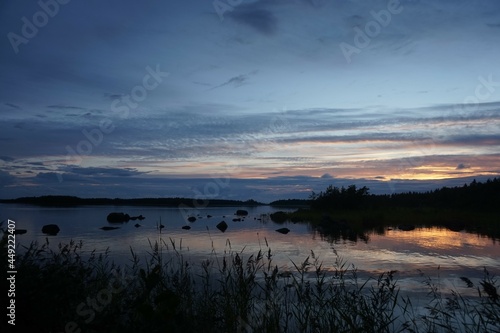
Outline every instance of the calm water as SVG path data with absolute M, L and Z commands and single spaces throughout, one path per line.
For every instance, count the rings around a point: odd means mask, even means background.
M 267 250 L 266 240 L 274 254 L 274 263 L 284 269 L 294 270 L 292 262 L 301 263 L 313 250 L 327 269 L 333 266 L 338 257 L 357 268 L 360 276 L 376 276 L 382 272 L 396 269 L 400 287 L 413 292 L 427 291 L 419 272 L 424 272 L 446 289 L 455 288 L 464 293 L 470 292 L 459 278 L 464 275 L 475 282 L 483 276 L 483 267 L 496 276 L 500 275 L 500 244 L 490 239 L 463 232 L 455 232 L 445 229 L 417 229 L 413 231 L 387 230 L 384 235 L 370 234 L 367 242 L 340 241 L 328 242 L 306 224 L 277 224 L 262 216 L 278 209 L 266 206 L 258 207 L 210 208 L 189 212 L 194 215 L 200 215 L 195 223 L 186 222 L 186 213 L 176 208 L 92 206 L 73 208 L 44 208 L 26 205 L 0 205 L 0 220 L 13 219 L 18 229 L 27 229 L 29 233 L 15 236 L 19 245 L 27 245 L 32 241 L 44 242 L 46 237 L 54 246 L 61 242 L 67 242 L 72 239 L 84 241 L 84 249 L 102 251 L 109 247 L 111 258 L 122 264 L 130 258 L 130 246 L 144 260 L 150 248 L 149 241 L 154 242 L 161 237 L 168 244 L 175 243 L 177 248 L 194 263 L 221 255 L 227 250 L 242 251 L 249 256 L 261 249 Z M 126 212 L 132 216 L 141 214 L 147 218 L 142 221 L 133 221 L 120 225 L 118 230 L 104 231 L 98 228 L 111 225 L 105 220 L 109 212 Z M 57 236 L 46 236 L 40 232 L 43 224 L 58 224 L 61 230 Z M 237 208 L 248 209 L 249 215 L 243 222 L 232 222 Z M 223 219 L 230 225 L 224 234 L 215 227 Z M 274 230 L 285 226 L 291 230 L 286 236 Z M 165 227 L 160 234 L 156 226 L 160 220 Z M 182 230 L 184 225 L 190 225 L 192 230 Z M 140 222 L 141 228 L 133 227 Z

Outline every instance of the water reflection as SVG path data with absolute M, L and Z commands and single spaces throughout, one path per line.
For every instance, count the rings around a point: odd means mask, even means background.
M 322 240 L 334 244 L 341 242 L 354 242 L 352 243 L 361 242 L 368 243 L 370 240 L 370 234 L 366 231 L 361 231 L 353 229 L 346 227 L 341 228 L 332 228 L 328 229 L 322 228 L 315 228 L 320 235 Z
M 57 223 L 62 230 L 57 237 L 48 237 L 53 245 L 73 239 L 84 241 L 84 248 L 89 251 L 95 249 L 102 252 L 109 247 L 112 259 L 120 263 L 128 263 L 131 248 L 144 260 L 150 251 L 150 242 L 163 241 L 165 254 L 174 248 L 194 263 L 219 257 L 231 251 L 242 252 L 248 256 L 261 250 L 266 251 L 271 247 L 274 263 L 286 270 L 294 270 L 293 263 L 301 263 L 313 252 L 318 256 L 325 269 L 331 269 L 340 258 L 357 267 L 360 275 L 373 276 L 385 271 L 397 270 L 400 281 L 408 288 L 416 288 L 415 280 L 422 271 L 435 276 L 438 266 L 442 281 L 451 284 L 462 285 L 459 276 L 480 277 L 485 266 L 495 275 L 500 275 L 500 245 L 494 240 L 463 231 L 457 232 L 442 228 L 420 228 L 410 231 L 402 231 L 397 229 L 359 230 L 346 227 L 326 229 L 313 228 L 309 224 L 293 223 L 276 224 L 268 218 L 258 219 L 274 210 L 270 207 L 247 208 L 250 215 L 242 222 L 231 221 L 236 208 L 208 208 L 197 212 L 201 215 L 194 224 L 188 222 L 179 209 L 147 207 L 108 207 L 44 208 L 16 205 L 0 205 L 0 221 L 9 218 L 15 220 L 18 228 L 28 229 L 28 234 L 16 236 L 19 244 L 28 245 L 32 240 L 43 242 L 47 236 L 41 233 L 42 224 Z M 134 216 L 143 214 L 146 218 L 138 229 L 133 223 L 124 223 L 118 230 L 104 231 L 99 227 L 107 225 L 106 216 L 113 211 L 122 211 Z M 223 234 L 215 227 L 222 219 L 228 223 L 228 229 Z M 282 227 L 290 228 L 290 232 L 284 235 L 274 231 Z M 160 219 L 165 228 L 160 232 L 157 228 Z M 192 226 L 190 230 L 181 229 L 186 225 Z

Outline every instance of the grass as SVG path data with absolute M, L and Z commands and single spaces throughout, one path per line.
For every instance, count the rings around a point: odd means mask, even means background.
M 445 294 L 433 279 L 422 277 L 429 291 L 424 309 L 414 306 L 411 298 L 403 296 L 397 284 L 397 272 L 390 271 L 368 280 L 358 278 L 356 269 L 339 258 L 333 267 L 324 267 L 320 259 L 313 252 L 300 263 L 293 263 L 294 271 L 281 271 L 273 262 L 273 253 L 266 241 L 266 247 L 253 254 L 232 251 L 228 242 L 228 250 L 221 256 L 214 255 L 200 263 L 190 263 L 174 240 L 151 243 L 147 262 L 142 263 L 132 249 L 129 263 L 118 268 L 111 262 L 106 253 L 99 255 L 92 251 L 85 252 L 82 243 L 73 242 L 59 245 L 56 250 L 51 250 L 48 241 L 42 244 L 32 243 L 17 259 L 16 301 L 17 307 L 16 319 L 18 331 L 50 332 L 309 332 L 500 332 L 500 301 L 497 291 L 497 280 L 485 271 L 483 280 L 476 286 L 465 277 L 464 282 L 477 289 L 477 297 L 465 297 L 454 291 Z M 1 245 L 1 253 L 6 255 L 6 241 L 3 237 Z

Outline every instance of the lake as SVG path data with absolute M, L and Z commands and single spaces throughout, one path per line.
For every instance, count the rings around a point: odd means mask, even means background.
M 456 289 L 465 294 L 477 292 L 466 287 L 459 277 L 464 276 L 475 282 L 482 278 L 484 268 L 496 276 L 500 275 L 500 242 L 470 233 L 434 228 L 418 228 L 412 231 L 386 230 L 384 234 L 370 233 L 365 241 L 337 240 L 329 241 L 307 224 L 295 223 L 276 224 L 269 219 L 268 214 L 281 209 L 268 206 L 248 207 L 229 207 L 207 208 L 189 211 L 173 208 L 126 206 L 89 206 L 65 208 L 43 207 L 24 205 L 0 204 L 0 221 L 10 219 L 16 221 L 16 229 L 28 229 L 27 234 L 15 236 L 18 246 L 27 245 L 33 241 L 44 242 L 47 237 L 54 248 L 60 242 L 66 243 L 72 240 L 82 240 L 86 251 L 96 250 L 102 252 L 109 248 L 111 260 L 121 264 L 128 262 L 131 247 L 143 261 L 151 250 L 149 245 L 162 238 L 171 251 L 172 245 L 194 264 L 204 260 L 222 256 L 226 250 L 241 251 L 248 256 L 262 249 L 267 251 L 267 243 L 274 254 L 274 263 L 283 269 L 294 271 L 293 262 L 301 264 L 313 251 L 323 263 L 325 269 L 332 269 L 339 257 L 347 263 L 356 267 L 360 277 L 376 277 L 384 271 L 397 270 L 398 283 L 403 290 L 414 293 L 428 292 L 428 288 L 423 283 L 422 272 L 447 290 Z M 107 231 L 98 228 L 111 225 L 105 219 L 110 212 L 123 212 L 133 216 L 143 215 L 147 218 L 142 221 L 132 221 L 118 225 L 119 229 Z M 58 224 L 61 230 L 57 236 L 46 236 L 40 231 L 44 224 Z M 232 222 L 236 209 L 245 209 L 250 213 L 242 222 Z M 215 225 L 223 220 L 227 222 L 228 228 L 223 234 Z M 282 226 L 291 229 L 287 235 L 274 231 Z M 187 215 L 196 215 L 197 221 L 193 223 L 187 222 Z M 160 232 L 157 226 L 160 222 L 165 226 Z M 187 225 L 191 226 L 190 230 L 181 229 Z M 135 228 L 135 223 L 140 223 L 141 227 Z

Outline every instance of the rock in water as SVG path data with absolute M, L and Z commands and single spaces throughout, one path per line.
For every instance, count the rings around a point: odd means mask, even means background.
M 237 210 L 235 215 L 240 216 L 244 216 L 248 215 L 248 211 L 244 210 L 239 210 L 241 209 Z
M 228 227 L 227 223 L 224 221 L 221 222 L 216 225 L 216 226 L 220 231 L 225 232 Z
M 286 234 L 290 232 L 290 229 L 286 228 L 279 228 L 281 229 L 277 229 L 276 231 L 283 234 Z
M 115 212 L 108 214 L 107 219 L 108 222 L 111 223 L 122 223 L 127 222 L 131 219 L 129 215 L 127 214 Z
M 135 226 L 137 228 L 141 227 L 141 225 L 137 223 L 133 226 Z
M 60 228 L 55 224 L 47 224 L 49 225 L 44 225 L 42 228 L 42 233 L 50 235 L 57 235 L 60 230 Z
M 186 230 L 190 230 L 191 228 L 191 226 L 185 225 L 187 226 L 183 226 L 182 229 Z
M 195 222 L 197 220 L 196 217 L 192 216 L 191 215 L 188 219 L 189 222 Z

